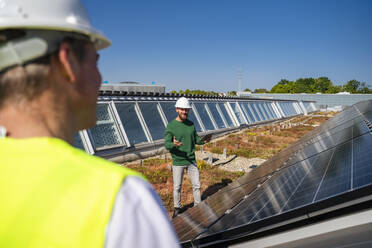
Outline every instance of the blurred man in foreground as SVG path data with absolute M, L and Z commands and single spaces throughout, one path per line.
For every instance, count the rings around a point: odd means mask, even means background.
M 0 199 L 0 247 L 178 247 L 177 239 L 159 198 L 148 183 L 138 173 L 96 157 L 91 156 L 71 146 L 75 132 L 94 126 L 96 119 L 96 104 L 101 78 L 97 65 L 99 56 L 96 51 L 108 47 L 111 43 L 92 27 L 83 7 L 78 0 L 14 0 L 2 2 L 0 16 L 0 137 Z

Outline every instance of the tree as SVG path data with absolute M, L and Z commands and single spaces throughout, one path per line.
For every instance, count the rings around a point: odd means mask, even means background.
M 244 92 L 250 92 L 252 91 L 248 88 L 244 89 Z
M 324 93 L 334 93 L 335 90 L 334 87 L 333 83 L 330 81 L 328 77 L 320 77 L 317 79 L 315 79 L 315 82 L 313 86 L 313 91 L 311 92 L 315 93 L 319 92 Z
M 217 96 L 220 94 L 212 91 L 193 90 L 187 89 L 185 90 L 181 90 L 178 92 L 179 94 L 196 95 L 210 95 Z M 171 91 L 171 93 L 177 93 L 177 91 Z
M 349 81 L 343 86 L 343 90 L 351 93 L 357 93 L 359 86 L 360 88 L 361 83 L 359 81 L 355 80 L 351 80 Z
M 366 94 L 371 93 L 372 93 L 372 89 L 370 89 L 370 85 L 369 85 L 364 82 L 362 82 L 359 87 L 358 89 L 358 93 Z
M 289 86 L 289 84 L 278 84 L 274 86 L 273 86 L 271 90 L 271 93 L 290 93 Z
M 285 85 L 289 83 L 291 82 L 285 79 L 282 79 L 277 83 L 281 85 Z
M 267 89 L 263 88 L 258 88 L 260 89 L 256 89 L 255 88 L 254 93 L 268 93 L 269 91 Z
M 235 91 L 232 91 L 228 92 L 228 95 L 231 96 L 236 96 L 237 94 L 237 92 Z
M 292 93 L 313 93 L 314 83 L 315 85 L 315 79 L 313 78 L 300 78 L 295 82 L 294 87 L 294 92 Z
M 290 91 L 292 91 L 292 87 L 294 82 L 286 80 L 287 79 L 281 79 L 277 84 L 272 87 L 271 92 L 272 93 L 294 93 Z

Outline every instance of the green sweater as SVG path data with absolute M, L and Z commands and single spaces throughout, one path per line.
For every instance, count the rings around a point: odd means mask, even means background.
M 174 121 L 169 122 L 166 128 L 164 140 L 165 140 L 165 145 L 166 149 L 170 151 L 173 161 L 173 165 L 178 166 L 189 165 L 193 163 L 196 164 L 195 155 L 195 144 L 201 145 L 205 143 L 201 141 L 201 139 L 196 132 L 193 122 L 189 120 L 185 120 L 184 122 L 180 122 L 176 120 L 172 120 Z M 175 147 L 173 143 L 173 136 L 179 141 L 183 143 L 183 146 Z

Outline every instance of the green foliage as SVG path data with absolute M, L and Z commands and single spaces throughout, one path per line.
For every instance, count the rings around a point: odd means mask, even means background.
M 143 161 L 143 165 L 146 166 L 150 166 L 160 164 L 166 163 L 167 161 L 163 159 L 157 158 L 149 158 L 151 159 L 147 159 Z
M 326 77 L 321 77 L 317 79 L 316 78 L 314 84 L 312 87 L 312 92 L 332 93 L 336 93 L 332 82 Z
M 271 91 L 266 90 L 268 89 L 262 88 L 258 88 L 260 89 L 256 89 L 255 88 L 254 93 L 268 93 Z
M 282 79 L 275 85 L 269 90 L 262 88 L 255 89 L 254 93 L 316 93 L 320 93 L 333 94 L 345 91 L 352 93 L 367 94 L 371 94 L 372 92 L 371 86 L 364 82 L 360 82 L 354 79 L 349 81 L 344 85 L 334 85 L 332 81 L 327 77 L 323 76 L 318 78 L 300 78 L 295 81 L 291 81 L 284 79 Z M 171 93 L 173 94 L 180 93 L 178 94 L 199 95 L 210 95 L 217 96 L 222 94 L 217 92 L 212 91 L 194 90 L 187 89 L 178 91 L 172 90 Z M 230 96 L 236 96 L 238 92 L 234 91 L 230 91 L 228 94 Z M 249 88 L 243 89 L 246 92 L 252 92 Z
M 228 92 L 228 95 L 231 96 L 236 96 L 237 94 L 237 92 L 235 91 L 232 91 Z
M 323 93 L 332 94 L 340 92 L 345 91 L 352 93 L 361 93 L 363 94 L 368 93 L 372 93 L 372 88 L 364 82 L 362 83 L 356 80 L 352 80 L 348 81 L 345 85 L 341 86 L 335 86 L 332 82 L 328 77 L 320 77 L 316 79 L 312 78 L 300 78 L 295 81 L 289 81 L 285 79 L 281 79 L 277 84 L 272 87 L 271 93 Z
M 371 87 L 364 82 L 362 82 L 359 87 L 358 92 L 359 93 L 365 94 L 372 93 L 372 89 L 369 88 Z
M 197 166 L 200 171 L 207 169 L 210 169 L 211 168 L 211 164 L 210 166 L 206 161 L 202 160 L 197 160 Z
M 132 167 L 132 169 L 138 172 L 139 172 L 147 178 L 152 184 L 156 184 L 163 183 L 167 182 L 168 178 L 171 178 L 172 176 L 170 170 L 163 168 L 162 168 L 158 170 L 150 170 L 145 166 L 141 166 L 137 165 L 139 166 Z
M 343 91 L 346 91 L 351 93 L 368 94 L 372 93 L 372 91 L 371 86 L 367 84 L 364 82 L 360 82 L 356 80 L 349 80 L 343 87 Z
M 343 88 L 345 89 L 343 90 L 351 93 L 357 93 L 358 89 L 360 86 L 360 82 L 356 80 L 351 80 L 349 81 L 345 84 Z
M 181 90 L 178 92 L 173 90 L 173 91 L 170 92 L 174 94 L 178 93 L 180 94 L 197 95 L 207 95 L 218 96 L 219 94 L 219 93 L 212 91 L 195 90 L 185 89 L 187 90 Z
M 219 147 L 213 147 L 212 149 L 211 147 L 211 152 L 217 154 L 222 154 L 223 153 L 223 149 Z
M 257 157 L 257 155 L 255 151 L 250 149 L 245 149 L 245 148 L 243 149 L 231 150 L 227 151 L 227 154 L 230 155 L 235 155 L 247 158 L 253 158 Z

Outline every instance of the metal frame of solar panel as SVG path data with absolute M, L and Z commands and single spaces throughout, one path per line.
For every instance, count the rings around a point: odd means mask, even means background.
M 163 136 L 167 123 L 176 117 L 175 102 L 182 95 L 176 94 L 136 94 L 132 92 L 101 92 L 98 102 L 97 113 L 97 125 L 91 129 L 81 131 L 75 135 L 75 145 L 89 153 L 120 162 L 141 158 L 166 152 L 163 145 Z M 192 105 L 192 110 L 189 115 L 189 119 L 193 121 L 197 131 L 201 136 L 210 133 L 219 135 L 253 125 L 258 125 L 303 114 L 308 112 L 303 102 L 283 100 L 252 99 L 232 97 L 219 97 L 188 95 Z M 314 102 L 308 102 L 309 106 L 315 107 Z
M 329 120 L 251 172 L 245 175 L 205 200 L 197 206 L 190 209 L 173 220 L 178 235 L 184 247 L 214 247 L 237 243 L 254 238 L 269 230 L 283 230 L 283 226 L 290 226 L 289 223 L 300 223 L 305 224 L 322 215 L 326 216 L 341 210 L 348 212 L 358 210 L 357 206 L 372 207 L 372 155 L 371 151 L 372 143 L 372 99 L 353 105 Z

